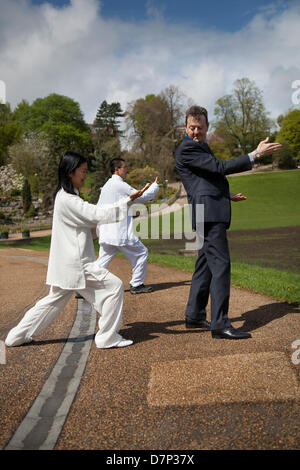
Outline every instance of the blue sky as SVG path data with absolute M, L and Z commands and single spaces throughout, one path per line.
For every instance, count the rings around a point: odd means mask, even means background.
M 300 78 L 300 51 L 299 44 L 300 0 L 223 0 L 191 0 L 187 2 L 166 0 L 52 0 L 47 2 L 40 0 L 1 0 L 0 31 L 0 80 L 5 81 L 7 102 L 14 108 L 23 98 L 30 102 L 54 92 L 69 96 L 79 103 L 87 121 L 92 122 L 100 104 L 105 98 L 108 102 L 119 101 L 124 109 L 134 100 L 152 93 L 158 94 L 170 85 L 177 86 L 184 96 L 185 103 L 192 102 L 207 107 L 212 122 L 216 99 L 232 92 L 236 79 L 247 77 L 254 82 L 262 92 L 266 108 L 274 118 L 292 108 L 292 83 Z
M 260 11 L 267 11 L 271 14 L 275 11 L 284 10 L 290 2 L 282 0 L 217 0 L 189 0 L 186 5 L 183 1 L 174 0 L 98 0 L 101 5 L 101 13 L 103 17 L 107 19 L 116 18 L 126 21 L 145 21 L 152 15 L 162 15 L 167 23 L 183 23 L 201 27 L 217 29 L 224 31 L 235 31 L 243 27 Z M 61 7 L 70 3 L 69 0 L 48 0 L 48 2 L 56 6 Z M 45 0 L 33 0 L 33 4 L 40 4 L 45 3 Z

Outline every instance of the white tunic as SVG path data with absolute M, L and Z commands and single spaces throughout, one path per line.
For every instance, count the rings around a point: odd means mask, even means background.
M 99 224 L 105 224 L 124 219 L 127 215 L 128 208 L 132 203 L 129 197 L 125 197 L 116 204 L 97 206 L 82 200 L 79 196 L 70 194 L 61 189 L 56 195 L 54 207 L 51 242 L 46 284 L 72 290 L 82 289 L 86 288 L 85 271 L 89 272 L 98 279 L 104 278 L 108 272 L 105 268 L 101 268 L 96 261 L 91 229 Z
M 132 206 L 128 213 L 127 218 L 115 224 L 107 224 L 102 228 L 100 223 L 97 227 L 97 233 L 99 237 L 99 244 L 104 243 L 116 246 L 134 245 L 138 240 L 138 238 L 135 234 L 133 228 Z M 134 188 L 127 183 L 118 175 L 113 175 L 105 184 L 102 189 L 97 205 L 101 207 L 104 205 L 114 203 L 136 191 Z M 159 185 L 154 181 L 141 197 L 137 198 L 134 202 L 136 204 L 141 204 L 149 201 L 154 198 L 159 189 Z

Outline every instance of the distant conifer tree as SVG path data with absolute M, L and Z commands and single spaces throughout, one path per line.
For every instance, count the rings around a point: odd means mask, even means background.
M 27 177 L 26 179 L 25 177 L 22 191 L 23 209 L 24 214 L 29 210 L 32 204 L 32 198 L 30 184 Z
M 97 203 L 100 193 L 100 188 L 104 185 L 111 175 L 110 170 L 110 165 L 111 157 L 105 151 L 101 149 L 101 150 L 97 151 L 93 160 L 91 163 L 91 169 L 94 173 L 94 180 L 91 186 L 91 189 L 89 201 L 92 203 Z

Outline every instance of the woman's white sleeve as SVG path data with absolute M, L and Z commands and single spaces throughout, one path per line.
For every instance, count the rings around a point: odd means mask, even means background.
M 79 196 L 68 195 L 64 202 L 61 212 L 61 217 L 64 218 L 65 222 L 73 226 L 81 226 L 93 227 L 99 224 L 105 224 L 117 222 L 126 218 L 127 217 L 128 209 L 132 202 L 129 197 L 122 198 L 121 200 L 113 204 L 94 205 L 82 200 Z

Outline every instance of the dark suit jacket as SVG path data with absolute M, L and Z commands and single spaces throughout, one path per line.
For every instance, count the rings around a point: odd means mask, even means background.
M 190 139 L 185 139 L 176 150 L 176 167 L 186 191 L 189 203 L 192 207 L 192 227 L 196 230 L 196 204 L 204 204 L 204 222 L 224 222 L 229 227 L 231 218 L 230 197 L 229 185 L 225 175 L 246 171 L 252 169 L 252 164 L 248 155 L 245 155 L 225 161 L 222 161 L 214 157 L 213 153 L 206 143 L 198 143 Z

